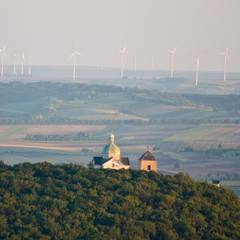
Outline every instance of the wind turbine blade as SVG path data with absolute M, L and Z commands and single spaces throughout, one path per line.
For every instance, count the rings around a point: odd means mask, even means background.
M 76 51 L 71 54 L 72 58 L 73 57 L 77 55 L 80 56 L 84 55 L 80 52 Z
M 229 48 L 226 48 L 226 55 L 228 59 L 230 56 L 229 52 Z
M 198 66 L 200 62 L 200 57 L 198 56 L 196 62 Z
M 126 48 L 125 47 L 120 50 L 120 54 L 124 54 L 126 52 Z
M 4 53 L 6 51 L 7 45 L 4 45 L 4 47 L 0 49 L 0 52 Z
M 176 48 L 172 48 L 174 49 L 170 49 L 167 51 L 171 54 L 175 54 L 176 50 Z

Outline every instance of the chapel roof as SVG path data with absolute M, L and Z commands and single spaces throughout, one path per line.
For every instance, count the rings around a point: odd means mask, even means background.
M 140 160 L 151 160 L 156 161 L 156 159 L 150 151 L 146 151 L 139 159 Z

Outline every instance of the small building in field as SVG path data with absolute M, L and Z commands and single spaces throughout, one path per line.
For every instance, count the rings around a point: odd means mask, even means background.
M 148 149 L 139 159 L 139 170 L 148 171 L 153 171 L 157 172 L 158 170 L 157 161 L 153 155 Z
M 115 142 L 115 137 L 112 133 L 111 135 L 110 133 L 109 142 L 103 149 L 102 154 L 103 155 L 94 157 L 92 161 L 92 164 L 94 168 L 114 169 L 118 170 L 121 169 L 129 169 L 130 167 L 130 162 L 128 158 L 126 157 L 121 157 L 121 151 L 120 149 Z

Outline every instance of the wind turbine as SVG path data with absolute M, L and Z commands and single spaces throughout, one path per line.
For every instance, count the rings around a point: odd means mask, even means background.
M 199 73 L 200 61 L 200 57 L 198 56 L 196 60 L 196 65 L 195 80 L 195 85 L 198 86 L 199 77 Z
M 169 49 L 168 51 L 170 55 L 170 68 L 171 78 L 175 77 L 174 76 L 174 68 L 175 60 L 176 48 L 172 48 L 174 49 Z
M 30 58 L 28 58 L 28 75 L 31 76 L 32 74 L 32 67 L 30 62 Z
M 73 81 L 77 80 L 76 79 L 76 69 L 77 61 L 77 57 L 83 55 L 79 52 L 76 51 L 71 54 L 71 58 L 73 59 Z
M 1 60 L 1 78 L 3 78 L 4 74 L 4 59 L 6 47 L 5 45 L 1 50 L 0 48 Z
M 17 56 L 14 52 L 13 57 L 14 57 L 13 68 L 13 74 L 16 75 L 16 58 Z
M 220 55 L 224 56 L 224 73 L 223 71 L 224 75 L 224 83 L 227 79 L 227 67 L 229 59 L 229 48 L 227 48 L 226 47 L 225 52 L 220 53 Z
M 21 74 L 23 77 L 24 73 L 24 68 L 25 56 L 24 52 L 22 52 L 21 61 Z
M 120 50 L 121 62 L 121 79 L 123 79 L 124 75 L 124 67 L 125 67 L 124 63 L 126 51 L 126 48 L 124 47 Z

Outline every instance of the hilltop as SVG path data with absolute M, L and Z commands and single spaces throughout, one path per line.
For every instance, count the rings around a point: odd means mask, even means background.
M 31 164 L 27 163 L 10 166 L 0 163 L 0 239 L 132 239 L 218 239 L 240 239 L 240 204 L 233 192 L 204 183 L 192 181 L 190 177 L 179 174 L 175 176 L 164 176 L 159 174 L 131 170 L 127 171 L 101 170 L 88 169 L 81 166 L 68 164 L 62 165 L 54 165 L 46 163 Z

